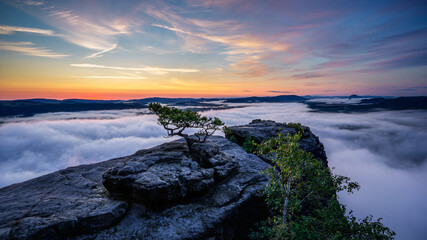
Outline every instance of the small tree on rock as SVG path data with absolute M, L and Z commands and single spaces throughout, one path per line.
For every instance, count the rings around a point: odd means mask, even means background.
M 361 187 L 355 182 L 351 182 L 349 177 L 334 174 L 310 153 L 299 148 L 298 143 L 302 136 L 302 129 L 300 124 L 291 124 L 292 127 L 300 128 L 297 134 L 285 136 L 280 133 L 274 138 L 265 141 L 258 146 L 258 153 L 270 159 L 273 164 L 264 173 L 269 176 L 269 180 L 264 190 L 267 204 L 272 208 L 273 216 L 261 223 L 258 232 L 252 232 L 251 239 L 275 239 L 279 240 L 286 239 L 347 240 L 361 239 L 366 240 L 392 240 L 395 233 L 384 225 L 379 218 L 376 222 L 371 215 L 359 220 L 354 217 L 351 210 L 347 215 L 345 206 L 339 202 L 337 193 L 343 191 L 351 193 Z
M 202 143 L 206 141 L 207 137 L 211 136 L 217 130 L 225 124 L 218 118 L 213 118 L 202 116 L 198 113 L 194 111 L 188 110 L 183 110 L 166 106 L 163 106 L 159 103 L 149 103 L 147 108 L 158 116 L 158 123 L 164 127 L 167 131 L 168 135 L 167 137 L 178 136 L 184 137 L 190 149 L 193 143 L 196 142 Z M 189 128 L 196 128 L 201 129 L 193 135 L 198 139 L 192 139 L 188 134 L 182 133 Z

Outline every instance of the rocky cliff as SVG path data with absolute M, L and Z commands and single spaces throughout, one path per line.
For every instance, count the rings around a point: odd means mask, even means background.
M 264 141 L 273 137 L 280 133 L 285 136 L 289 134 L 292 135 L 296 133 L 297 131 L 292 124 L 280 123 L 273 121 L 269 120 L 265 120 L 255 119 L 250 123 L 245 125 L 229 127 L 229 131 L 226 134 L 226 138 L 231 139 L 232 137 L 237 144 L 242 145 L 248 137 L 253 137 L 255 142 L 259 144 Z M 305 126 L 300 126 L 303 133 L 301 140 L 299 142 L 299 147 L 303 149 L 308 152 L 312 153 L 314 157 L 322 161 L 326 167 L 328 163 L 326 155 L 323 144 L 320 142 L 318 137 L 312 133 L 309 127 Z
M 0 239 L 195 239 L 221 238 L 230 239 L 246 239 L 252 224 L 269 214 L 260 191 L 268 179 L 259 173 L 268 167 L 267 163 L 253 154 L 248 154 L 238 145 L 222 137 L 209 137 L 206 143 L 196 143 L 189 149 L 185 141 L 181 139 L 152 148 L 139 151 L 132 155 L 95 164 L 72 167 L 21 183 L 0 189 Z M 293 133 L 294 129 L 284 124 L 257 120 L 247 125 L 232 127 L 228 137 L 232 135 L 241 140 L 250 134 L 260 141 L 275 135 L 278 131 Z M 307 127 L 300 145 L 326 162 L 323 146 Z

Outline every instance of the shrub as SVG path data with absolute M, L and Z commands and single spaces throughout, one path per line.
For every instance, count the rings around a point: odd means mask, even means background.
M 237 140 L 235 136 L 233 135 L 228 139 L 231 141 L 235 143 L 237 143 Z
M 287 126 L 295 129 L 297 133 L 298 132 L 302 132 L 303 133 L 304 131 L 302 127 L 301 123 L 294 123 L 291 122 L 287 123 Z
M 275 138 L 266 141 L 259 146 L 258 153 L 270 158 L 274 164 L 263 173 L 271 177 L 264 190 L 266 201 L 273 213 L 271 217 L 258 225 L 258 231 L 254 231 L 251 235 L 251 239 L 383 239 L 393 239 L 395 233 L 381 223 L 381 218 L 373 222 L 372 215 L 358 221 L 350 212 L 346 215 L 346 207 L 338 202 L 337 192 L 344 191 L 351 193 L 359 188 L 358 184 L 350 181 L 348 177 L 332 174 L 329 168 L 324 167 L 322 163 L 311 155 L 298 147 L 298 142 L 303 134 L 299 132 L 294 135 L 284 136 L 280 134 Z
M 245 140 L 242 145 L 242 147 L 246 152 L 251 153 L 255 153 L 257 150 L 258 145 L 257 144 L 255 141 L 255 138 L 253 136 L 249 135 Z

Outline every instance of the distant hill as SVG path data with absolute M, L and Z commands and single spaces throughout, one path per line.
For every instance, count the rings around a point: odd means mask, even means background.
M 365 99 L 361 100 L 361 103 L 364 104 L 375 104 L 380 103 L 386 100 L 386 99 L 381 97 L 377 98 L 377 97 L 375 98 Z
M 299 102 L 304 102 L 308 99 L 295 95 L 279 95 L 281 96 L 277 96 L 269 97 L 271 96 L 263 97 L 254 97 L 234 98 L 226 99 L 225 102 L 228 103 L 278 103 Z
M 422 109 L 427 109 L 427 97 L 422 96 L 420 97 L 399 97 L 390 99 L 382 98 L 363 99 L 360 103 L 356 104 L 347 104 L 343 103 L 337 104 L 330 104 L 322 102 L 306 102 L 307 106 L 315 111 L 328 112 L 363 112 L 385 110 L 399 110 Z
M 204 107 L 212 109 L 223 109 L 228 107 L 223 104 L 211 103 L 208 102 L 223 100 L 218 98 L 167 98 L 154 97 L 150 98 L 125 100 L 96 100 L 74 99 L 59 100 L 38 98 L 36 99 L 16 100 L 10 101 L 0 101 L 0 117 L 11 116 L 27 117 L 36 114 L 54 112 L 73 112 L 95 110 L 112 110 L 135 109 L 146 108 L 146 105 L 151 102 L 159 102 L 159 103 L 185 107 L 190 106 Z M 303 102 L 307 99 L 294 95 L 281 95 L 283 96 L 269 97 L 256 97 L 242 98 L 226 99 L 225 102 L 232 103 L 271 102 Z
M 96 110 L 113 110 L 136 109 L 146 108 L 146 105 L 151 102 L 157 102 L 174 106 L 178 106 L 197 111 L 203 110 L 213 110 L 231 108 L 227 103 L 288 103 L 292 102 L 301 103 L 305 103 L 310 108 L 315 111 L 330 112 L 354 112 L 386 110 L 423 109 L 427 109 L 427 97 L 406 97 L 390 98 L 376 97 L 368 99 L 362 99 L 359 104 L 349 103 L 333 103 L 317 102 L 313 101 L 317 97 L 303 97 L 295 95 L 279 95 L 281 96 L 263 97 L 251 97 L 222 99 L 218 98 L 160 98 L 156 97 L 143 99 L 121 100 L 96 100 L 74 99 L 59 100 L 38 98 L 33 99 L 6 101 L 0 101 L 0 117 L 14 116 L 23 117 L 27 117 L 36 114 L 54 112 L 72 112 Z M 223 99 L 224 103 L 214 103 L 211 101 L 218 101 Z
M 376 103 L 376 107 L 390 109 L 394 110 L 415 109 L 427 109 L 427 97 L 397 97 L 399 98 L 391 99 L 385 99 Z
M 151 102 L 158 102 L 164 104 L 168 104 L 176 106 L 198 106 L 214 108 L 222 108 L 225 106 L 220 104 L 204 103 L 208 101 L 215 101 L 220 99 L 208 99 L 202 98 L 198 99 L 192 98 L 159 98 L 156 97 L 152 98 L 139 99 L 125 100 L 96 100 L 74 99 L 57 100 L 53 99 L 41 99 L 43 98 L 21 100 L 5 101 L 0 101 L 0 117 L 11 116 L 27 117 L 36 114 L 55 112 L 72 112 L 96 110 L 113 110 L 136 109 L 146 108 L 146 105 Z
M 144 104 L 136 103 L 131 103 L 115 101 L 93 100 L 85 100 L 73 99 L 65 100 L 39 99 L 30 99 L 28 100 L 0 101 L 0 116 L 23 116 L 21 117 L 31 116 L 35 114 L 54 112 L 75 112 L 79 111 L 100 110 L 113 110 L 134 109 L 143 108 L 146 106 Z

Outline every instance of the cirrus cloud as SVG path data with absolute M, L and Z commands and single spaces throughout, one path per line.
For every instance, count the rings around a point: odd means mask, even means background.
M 70 64 L 70 66 L 74 67 L 93 68 L 110 69 L 114 70 L 133 71 L 139 71 L 146 72 L 154 74 L 165 74 L 170 72 L 187 73 L 193 73 L 201 71 L 197 69 L 178 69 L 170 68 L 150 67 L 124 67 L 112 66 L 108 66 L 93 64 Z
M 70 55 L 54 53 L 50 50 L 43 47 L 37 47 L 31 42 L 12 42 L 0 41 L 0 50 L 3 50 L 17 52 L 25 55 L 32 56 L 51 58 L 62 58 L 67 57 Z
M 0 25 L 0 34 L 12 34 L 16 32 L 34 33 L 44 35 L 50 36 L 54 36 L 56 35 L 53 30 L 34 28 L 22 27 L 16 26 Z

